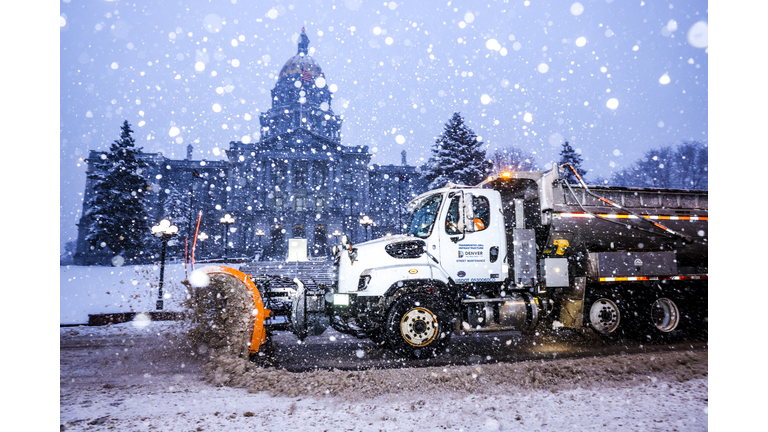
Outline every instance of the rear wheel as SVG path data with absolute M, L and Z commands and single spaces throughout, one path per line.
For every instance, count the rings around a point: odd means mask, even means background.
M 680 315 L 679 310 L 674 301 L 668 298 L 660 298 L 655 300 L 651 306 L 650 317 L 651 324 L 660 332 L 667 333 L 674 331 L 680 325 Z
M 600 335 L 605 336 L 614 335 L 619 327 L 621 320 L 621 313 L 617 304 L 613 301 L 607 298 L 599 298 L 591 304 L 587 314 L 587 321 L 592 329 Z
M 389 313 L 386 330 L 390 345 L 396 353 L 415 358 L 424 358 L 432 356 L 439 347 L 444 345 L 450 339 L 450 328 L 447 310 L 438 300 L 428 294 L 412 294 L 403 297 L 396 301 Z
M 645 304 L 639 308 L 637 318 L 637 339 L 648 342 L 655 341 L 671 341 L 679 339 L 683 336 L 683 330 L 689 327 L 689 320 L 682 308 L 688 306 L 684 303 L 667 296 L 661 296 L 661 297 L 648 299 L 644 302 Z

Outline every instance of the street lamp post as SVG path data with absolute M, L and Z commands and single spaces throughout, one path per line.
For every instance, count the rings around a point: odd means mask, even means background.
M 402 212 L 400 208 L 401 198 L 401 187 L 403 180 L 404 182 L 404 177 L 405 176 L 401 175 L 398 178 L 398 196 L 396 209 L 398 213 L 398 229 L 400 234 L 404 233 L 403 232 L 402 219 Z
M 333 230 L 335 231 L 331 234 L 336 237 L 337 244 L 339 241 L 339 237 L 343 234 L 338 231 L 339 230 Z
M 368 227 L 372 225 L 374 220 L 370 219 L 366 214 L 359 222 L 364 227 L 366 235 L 366 241 L 368 241 Z
M 224 263 L 228 263 L 228 238 L 229 226 L 235 222 L 235 218 L 232 218 L 230 214 L 225 214 L 225 216 L 220 219 L 220 223 L 224 224 L 225 230 L 225 245 Z
M 206 233 L 202 232 L 198 235 L 198 239 L 201 241 L 200 260 L 201 262 L 204 257 L 204 241 L 208 239 L 209 237 Z
M 152 227 L 152 234 L 161 239 L 161 264 L 158 297 L 156 304 L 156 310 L 163 310 L 163 294 L 164 272 L 164 267 L 166 251 L 166 247 L 168 240 L 178 234 L 178 227 L 170 224 L 170 220 L 164 219 L 157 225 Z

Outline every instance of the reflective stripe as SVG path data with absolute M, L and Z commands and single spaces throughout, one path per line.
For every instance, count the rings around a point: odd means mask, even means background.
M 658 278 L 650 279 L 652 278 L 646 277 L 612 277 L 608 278 L 599 278 L 600 282 L 604 282 L 625 281 L 641 281 L 654 280 L 658 280 Z
M 685 276 L 674 276 L 669 278 L 669 280 L 708 280 L 708 275 L 689 275 Z
M 581 212 L 572 212 L 570 213 L 554 213 L 554 217 L 571 218 L 589 218 L 602 217 L 610 219 L 639 219 L 638 216 L 629 214 L 601 213 L 590 214 Z M 677 215 L 673 216 L 669 215 L 641 215 L 644 217 L 653 220 L 671 220 L 694 221 L 708 221 L 708 216 L 688 215 Z
M 708 280 L 708 275 L 680 275 L 682 276 L 659 277 L 655 276 L 645 277 L 647 276 L 629 277 L 603 277 L 599 278 L 599 282 L 610 282 L 633 281 L 638 281 L 661 280 Z

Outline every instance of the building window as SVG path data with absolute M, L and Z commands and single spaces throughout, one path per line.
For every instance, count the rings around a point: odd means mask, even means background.
M 284 161 L 275 159 L 272 163 L 271 169 L 272 175 L 272 180 L 273 184 L 277 186 L 282 186 L 286 184 L 287 178 L 287 163 Z
M 328 168 L 319 163 L 315 163 L 313 166 L 314 172 L 314 186 L 327 186 L 326 183 L 328 174 L 327 173 Z
M 277 209 L 282 209 L 284 205 L 284 201 L 282 197 L 276 197 L 274 202 Z
M 318 211 L 323 211 L 324 207 L 324 202 L 323 198 L 319 197 L 318 196 L 315 200 L 315 210 Z
M 283 227 L 279 225 L 276 225 L 271 228 L 269 242 L 266 252 L 266 258 L 270 260 L 283 260 L 285 256 L 285 246 L 284 231 Z
M 326 247 L 327 231 L 325 225 L 316 225 L 314 229 L 314 241 L 313 256 L 322 256 L 326 255 Z
M 293 229 L 293 238 L 305 238 L 305 229 L 303 225 L 295 225 Z
M 344 184 L 348 185 L 352 185 L 352 173 L 350 172 L 345 172 L 343 176 Z
M 304 197 L 295 197 L 294 199 L 295 207 L 295 211 L 304 211 L 305 209 L 305 204 Z
M 345 198 L 344 201 L 344 214 L 348 216 L 352 216 L 352 199 L 350 198 Z
M 302 186 L 306 185 L 307 181 L 307 167 L 308 165 L 306 161 L 295 161 L 293 165 L 294 176 L 295 184 L 298 186 Z

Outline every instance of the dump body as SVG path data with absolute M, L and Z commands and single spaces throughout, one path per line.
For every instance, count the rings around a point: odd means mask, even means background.
M 616 263 L 617 276 L 664 275 L 707 274 L 708 196 L 706 191 L 668 189 L 604 187 L 584 187 L 580 185 L 568 185 L 551 173 L 525 172 L 494 180 L 485 185 L 501 193 L 508 237 L 512 237 L 521 222 L 535 231 L 536 247 L 540 257 L 564 257 L 569 259 L 575 272 L 572 276 L 585 276 L 592 280 L 605 274 L 607 262 L 623 255 L 631 258 L 632 264 L 622 270 L 622 263 Z M 517 214 L 521 208 L 525 209 L 523 219 Z M 638 258 L 644 262 L 639 266 L 633 265 Z M 509 247 L 510 256 L 514 256 L 514 249 Z M 667 264 L 674 262 L 674 268 Z

